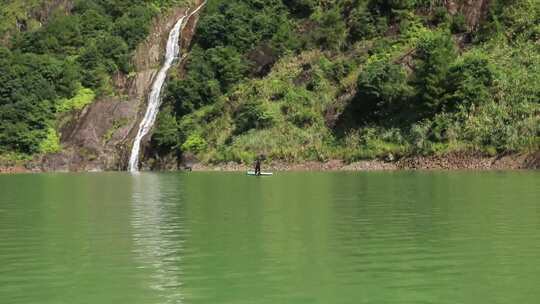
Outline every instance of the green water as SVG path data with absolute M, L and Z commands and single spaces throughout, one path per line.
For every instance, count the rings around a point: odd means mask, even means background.
M 67 175 L 61 174 L 0 176 L 0 300 L 1 304 L 153 303 L 424 303 L 519 304 L 540 302 L 540 172 L 446 173 L 405 173 L 289 173 L 267 178 L 247 177 L 242 174 L 96 174 Z

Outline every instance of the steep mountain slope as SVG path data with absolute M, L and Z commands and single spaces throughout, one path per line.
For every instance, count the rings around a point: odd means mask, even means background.
M 138 47 L 133 56 L 134 72 L 130 75 L 117 75 L 114 79 L 114 85 L 117 96 L 112 96 L 100 98 L 72 117 L 66 118 L 68 121 L 60 128 L 62 149 L 60 153 L 48 154 L 41 162 L 44 170 L 69 170 L 73 171 L 98 170 L 124 170 L 126 166 L 132 141 L 137 131 L 138 124 L 144 112 L 147 99 L 153 79 L 159 69 L 167 36 L 173 25 L 188 11 L 184 8 L 178 8 L 172 10 L 166 15 L 160 17 L 152 27 L 149 37 Z M 194 18 L 185 29 L 182 42 L 184 46 L 189 45 L 196 20 Z
M 334 159 L 349 161 L 374 158 L 395 159 L 403 156 L 441 154 L 457 151 L 473 151 L 488 155 L 537 151 L 540 144 L 540 72 L 540 6 L 537 0 L 501 1 L 423 1 L 346 0 L 327 3 L 314 1 L 214 1 L 201 20 L 195 39 L 196 43 L 187 63 L 187 75 L 171 80 L 147 165 L 156 168 L 172 168 L 171 158 L 197 160 L 211 164 L 228 162 L 251 163 L 256 156 L 262 154 L 272 161 L 293 163 Z
M 267 0 L 210 0 L 200 17 L 191 19 L 183 34 L 182 47 L 190 52 L 170 75 L 157 125 L 143 144 L 142 166 L 147 169 L 175 169 L 185 163 L 200 162 L 211 165 L 231 162 L 249 164 L 259 155 L 279 163 L 338 160 L 346 162 L 377 158 L 390 161 L 424 155 L 445 155 L 449 153 L 496 156 L 539 151 L 540 145 L 540 0 Z M 78 1 L 56 0 L 26 0 L 1 2 L 0 46 L 0 165 L 22 162 L 41 170 L 123 170 L 145 105 L 150 86 L 162 59 L 165 40 L 175 20 L 202 1 L 174 0 L 100 0 Z
M 135 127 L 143 110 L 151 82 L 161 62 L 166 38 L 173 24 L 187 12 L 187 8 L 199 1 L 172 1 L 114 1 L 110 2 L 90 1 L 43 1 L 27 8 L 28 20 L 34 15 L 52 14 L 50 22 L 44 22 L 36 28 L 19 28 L 15 23 L 5 36 L 12 36 L 5 45 L 9 47 L 2 50 L 8 55 L 2 67 L 7 81 L 1 88 L 5 100 L 0 106 L 0 115 L 5 118 L 0 126 L 0 152 L 6 160 L 34 158 L 33 165 L 45 170 L 85 170 L 124 169 L 125 150 L 129 148 Z M 36 77 L 44 80 L 42 85 L 26 93 L 18 91 L 19 83 Z M 183 47 L 188 47 L 197 19 L 194 15 L 185 28 L 182 43 Z M 34 65 L 45 72 L 33 75 L 31 71 L 17 72 L 18 66 L 26 70 L 29 65 Z M 9 1 L 3 9 L 9 8 L 18 3 Z M 57 74 L 46 73 L 46 68 L 52 69 Z M 52 86 L 59 79 L 63 86 Z M 18 115 L 26 115 L 22 121 L 17 119 Z M 39 114 L 40 108 L 46 111 Z
M 0 40 L 4 44 L 9 44 L 9 40 L 13 35 L 17 33 L 36 29 L 47 23 L 53 15 L 64 15 L 69 14 L 73 6 L 73 1 L 67 0 L 30 0 L 10 1 L 6 1 L 2 2 L 0 13 Z

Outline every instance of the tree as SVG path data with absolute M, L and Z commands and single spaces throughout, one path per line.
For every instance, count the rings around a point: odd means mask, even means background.
M 319 15 L 315 16 L 314 19 L 317 23 L 317 27 L 313 33 L 314 39 L 318 45 L 325 49 L 338 50 L 346 43 L 346 38 L 348 34 L 346 25 L 344 19 L 341 15 L 341 10 L 339 6 L 337 6 L 329 10 L 323 12 Z
M 318 1 L 314 0 L 283 0 L 283 2 L 290 10 L 293 14 L 299 17 L 304 18 L 310 16 L 318 5 Z
M 402 11 L 412 8 L 416 2 L 413 0 L 370 0 L 369 5 L 370 9 L 375 13 L 388 16 L 394 18 L 398 16 Z
M 385 18 L 372 13 L 369 10 L 366 2 L 359 2 L 352 10 L 348 19 L 349 35 L 350 39 L 354 42 L 364 39 L 368 39 L 373 38 L 376 34 L 385 29 L 380 25 L 386 25 L 387 22 Z
M 444 106 L 449 110 L 456 109 L 458 105 L 464 105 L 468 108 L 471 104 L 480 105 L 487 102 L 492 98 L 490 90 L 494 81 L 494 75 L 493 68 L 489 62 L 488 58 L 483 54 L 479 52 L 474 52 L 466 55 L 463 59 L 459 60 L 450 67 L 445 83 L 446 92 L 444 98 Z
M 99 33 L 104 32 L 110 32 L 113 24 L 111 18 L 101 13 L 94 9 L 90 9 L 86 11 L 81 15 L 81 33 L 86 37 L 96 37 Z
M 166 149 L 173 149 L 177 148 L 180 142 L 178 125 L 175 117 L 170 106 L 160 111 L 158 118 L 157 123 L 152 139 L 154 141 L 157 143 L 158 147 Z
M 247 71 L 247 65 L 244 58 L 233 48 L 229 47 L 216 47 L 205 52 L 205 57 L 210 63 L 210 65 L 214 72 L 214 74 L 221 85 L 222 91 L 226 91 L 234 84 L 244 77 Z
M 274 118 L 264 107 L 260 102 L 254 101 L 249 101 L 241 105 L 241 106 L 237 111 L 234 117 L 235 122 L 236 126 L 235 133 L 240 134 L 245 132 L 251 129 L 258 128 L 267 128 L 271 126 L 274 122 Z
M 357 94 L 355 100 L 355 106 L 356 118 L 360 123 L 376 122 L 384 120 L 392 120 L 400 112 L 402 113 L 407 110 L 409 99 L 412 94 L 412 89 L 407 83 L 407 75 L 400 65 L 384 61 L 376 61 L 367 66 L 359 76 L 357 83 Z
M 108 72 L 113 73 L 119 71 L 121 71 L 125 73 L 129 72 L 130 66 L 130 54 L 128 45 L 120 36 L 105 35 L 99 39 L 96 46 L 100 54 L 101 58 L 108 58 L 104 62 Z
M 455 59 L 457 55 L 454 43 L 450 34 L 445 31 L 429 32 L 421 38 L 418 44 L 415 57 L 416 61 L 416 68 L 412 83 L 416 89 L 416 101 L 420 115 L 431 115 L 442 110 L 443 98 L 446 92 L 444 84 L 446 79 L 449 67 Z

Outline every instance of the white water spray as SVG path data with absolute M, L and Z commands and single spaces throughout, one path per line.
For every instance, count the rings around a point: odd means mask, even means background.
M 204 6 L 205 2 L 190 14 L 179 19 L 170 32 L 166 48 L 165 61 L 155 79 L 150 93 L 148 99 L 148 104 L 146 113 L 140 124 L 139 129 L 134 141 L 129 161 L 128 171 L 133 172 L 138 172 L 139 168 L 139 157 L 142 139 L 150 132 L 156 120 L 161 104 L 161 93 L 169 70 L 172 66 L 175 60 L 179 59 L 180 51 L 179 41 L 181 37 L 181 33 L 186 21 L 187 21 Z

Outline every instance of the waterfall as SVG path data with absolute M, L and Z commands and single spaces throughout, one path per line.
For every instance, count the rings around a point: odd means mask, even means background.
M 180 52 L 179 42 L 181 37 L 181 32 L 185 24 L 184 20 L 187 21 L 204 6 L 205 2 L 204 2 L 188 16 L 185 15 L 179 19 L 170 32 L 167 43 L 165 57 L 165 62 L 155 78 L 151 91 L 148 98 L 148 104 L 146 113 L 140 124 L 139 129 L 134 141 L 129 161 L 128 171 L 133 172 L 137 172 L 139 169 L 139 157 L 142 139 L 150 132 L 156 120 L 161 104 L 161 93 L 169 70 L 172 66 L 175 60 L 179 58 Z

